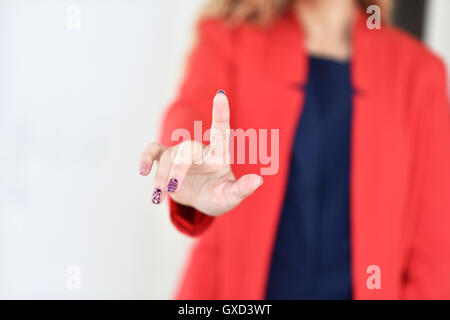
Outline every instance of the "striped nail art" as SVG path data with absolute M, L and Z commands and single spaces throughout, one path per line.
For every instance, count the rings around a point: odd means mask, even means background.
M 171 178 L 168 183 L 167 188 L 166 187 L 167 192 L 172 193 L 176 191 L 178 184 L 178 180 L 175 178 Z
M 161 198 L 162 190 L 158 188 L 156 189 L 155 189 L 152 195 L 151 199 L 153 204 L 160 204 L 161 200 Z

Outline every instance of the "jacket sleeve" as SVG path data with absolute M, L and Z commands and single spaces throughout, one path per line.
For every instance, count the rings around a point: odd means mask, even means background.
M 203 132 L 194 135 L 194 121 L 201 121 L 202 132 L 211 127 L 212 103 L 215 93 L 220 89 L 228 91 L 231 65 L 231 33 L 228 26 L 222 20 L 208 19 L 200 22 L 197 26 L 197 43 L 189 55 L 186 72 L 175 101 L 167 109 L 163 118 L 160 139 L 161 143 L 166 146 L 172 146 L 182 141 L 173 141 L 172 134 L 176 129 L 186 129 L 190 134 L 190 139 L 201 141 Z M 171 220 L 178 230 L 188 235 L 195 236 L 200 234 L 213 222 L 214 218 L 206 215 L 192 208 L 178 204 L 169 198 L 169 207 Z
M 417 191 L 411 201 L 417 200 L 417 221 L 410 260 L 406 274 L 405 299 L 450 299 L 450 124 L 445 67 L 437 58 L 433 57 L 421 76 L 420 84 L 413 93 L 415 106 L 420 109 L 418 118 L 419 128 L 416 142 L 417 156 L 415 185 Z

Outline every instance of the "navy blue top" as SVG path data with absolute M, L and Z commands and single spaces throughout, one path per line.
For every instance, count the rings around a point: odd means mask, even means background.
M 304 107 L 298 126 L 293 147 L 289 179 L 271 264 L 266 297 L 270 299 L 352 299 L 351 287 L 350 243 L 349 224 L 349 184 L 351 116 L 352 112 L 350 76 L 350 64 L 326 59 L 311 57 Z

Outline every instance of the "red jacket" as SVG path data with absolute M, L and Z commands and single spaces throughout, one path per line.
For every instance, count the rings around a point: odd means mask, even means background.
M 444 65 L 419 42 L 392 27 L 385 26 L 380 30 L 366 29 L 364 14 L 360 14 L 353 29 L 352 84 L 356 91 L 353 100 L 351 175 L 351 238 L 353 293 L 355 299 L 450 298 L 450 125 Z M 303 45 L 301 28 L 292 14 L 288 13 L 269 29 L 260 29 L 247 23 L 231 29 L 221 20 L 208 19 L 199 23 L 199 40 L 190 57 L 187 72 L 176 100 L 165 115 L 162 140 L 165 145 L 174 145 L 170 140 L 171 132 L 178 127 L 193 130 L 193 120 L 203 120 L 203 131 L 211 125 L 212 98 L 218 89 L 225 89 L 230 102 L 232 128 L 280 129 L 279 170 L 277 174 L 264 177 L 264 185 L 233 210 L 216 219 L 170 201 L 170 216 L 175 226 L 183 233 L 194 236 L 201 235 L 195 245 L 177 296 L 184 299 L 261 299 L 265 297 L 266 283 L 289 171 L 293 140 L 305 96 L 297 87 L 306 82 L 308 68 L 307 53 Z M 369 275 L 367 268 L 372 265 L 380 266 L 381 289 L 368 289 L 367 282 Z M 232 165 L 236 177 L 246 173 L 259 173 L 259 165 Z

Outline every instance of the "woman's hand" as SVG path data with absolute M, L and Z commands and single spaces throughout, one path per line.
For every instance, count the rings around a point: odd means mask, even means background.
M 244 199 L 262 185 L 263 178 L 255 174 L 247 174 L 237 180 L 231 171 L 229 146 L 230 134 L 230 112 L 227 97 L 223 91 L 218 91 L 213 101 L 212 122 L 210 133 L 210 145 L 207 146 L 197 141 L 185 141 L 171 148 L 167 148 L 157 143 L 150 143 L 141 158 L 140 163 L 140 174 L 146 176 L 151 170 L 154 161 L 159 162 L 155 178 L 152 202 L 157 205 L 164 199 L 166 192 L 177 203 L 195 208 L 199 211 L 212 216 L 218 216 L 234 208 Z

